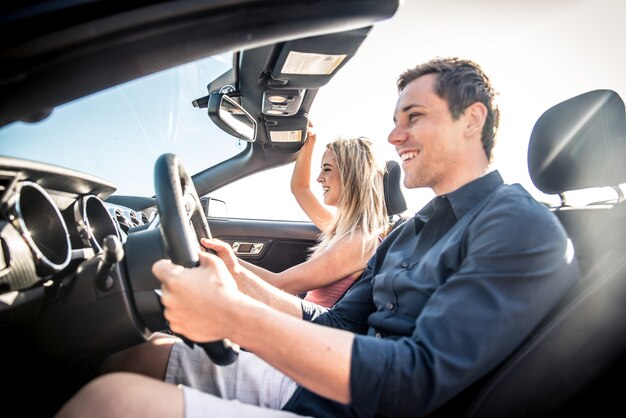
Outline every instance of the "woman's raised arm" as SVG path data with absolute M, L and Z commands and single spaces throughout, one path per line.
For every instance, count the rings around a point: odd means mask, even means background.
M 298 203 L 305 213 L 318 228 L 323 231 L 329 225 L 333 218 L 333 214 L 316 198 L 311 189 L 310 181 L 311 173 L 312 155 L 316 140 L 316 135 L 313 129 L 313 126 L 309 120 L 309 127 L 306 141 L 300 150 L 296 160 L 291 180 L 291 190 Z

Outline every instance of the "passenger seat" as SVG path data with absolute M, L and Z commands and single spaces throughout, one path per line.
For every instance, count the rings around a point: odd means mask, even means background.
M 407 205 L 401 187 L 401 167 L 397 161 L 390 160 L 385 163 L 385 173 L 383 179 L 385 204 L 388 216 L 389 216 L 390 230 L 392 230 L 400 224 L 404 222 L 407 219 L 401 216 L 407 209 Z

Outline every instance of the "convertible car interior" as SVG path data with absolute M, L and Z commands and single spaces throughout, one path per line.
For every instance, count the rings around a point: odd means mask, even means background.
M 353 58 L 375 22 L 394 15 L 398 1 L 325 1 L 303 2 L 275 1 L 162 1 L 107 4 L 81 0 L 70 2 L 38 2 L 2 7 L 2 48 L 0 52 L 0 125 L 3 129 L 0 147 L 0 329 L 5 343 L 0 350 L 5 372 L 11 381 L 1 408 L 11 416 L 50 416 L 80 387 L 92 377 L 104 355 L 143 342 L 152 331 L 167 329 L 158 295 L 158 284 L 149 270 L 155 260 L 166 257 L 187 265 L 194 264 L 198 237 L 210 234 L 232 244 L 239 256 L 276 272 L 305 260 L 320 231 L 312 223 L 211 217 L 216 202 L 209 193 L 250 174 L 293 162 L 306 137 L 309 110 L 317 92 Z M 70 144 L 70 125 L 58 127 L 68 135 L 55 144 L 44 124 L 62 117 L 64 104 L 122 83 L 204 57 L 209 57 L 209 74 L 199 65 L 204 91 L 198 89 L 182 104 L 216 125 L 221 134 L 210 153 L 221 155 L 223 148 L 234 148 L 227 156 L 193 168 L 193 179 L 185 164 L 208 146 L 202 144 L 184 160 L 166 150 L 156 155 L 159 131 L 137 148 L 129 142 L 120 145 L 104 175 L 112 175 L 117 170 L 129 173 L 124 180 L 147 177 L 153 185 L 153 194 L 124 194 L 116 190 L 123 185 L 89 173 L 99 168 L 89 149 L 106 147 L 110 137 L 98 141 L 98 128 L 81 131 L 75 145 Z M 399 187 L 399 166 L 394 164 L 385 178 L 391 216 L 406 209 Z M 231 362 L 237 353 L 226 340 L 205 348 L 217 362 Z M 132 85 L 120 95 L 129 112 L 140 118 L 147 105 L 132 98 Z M 143 157 L 154 168 L 152 174 L 118 164 L 138 165 Z M 140 150 L 134 158 L 123 164 L 124 150 Z M 154 132 L 142 125 L 136 139 Z M 80 117 L 81 121 L 100 114 L 92 109 Z
M 2 8 L 0 58 L 0 354 L 4 381 L 0 415 L 49 417 L 95 374 L 100 362 L 110 353 L 144 342 L 153 331 L 167 330 L 159 298 L 159 284 L 149 270 L 156 259 L 167 258 L 192 267 L 197 261 L 198 238 L 210 235 L 230 243 L 239 257 L 276 272 L 305 260 L 320 231 L 310 222 L 234 218 L 216 215 L 220 202 L 211 196 L 216 190 L 244 178 L 293 162 L 307 135 L 308 114 L 317 95 L 355 55 L 375 24 L 395 15 L 399 0 L 307 0 L 141 1 L 107 2 L 76 0 L 65 2 L 31 2 Z M 570 236 L 585 278 L 507 360 L 431 415 L 444 417 L 473 416 L 535 417 L 580 415 L 624 416 L 619 382 L 625 372 L 626 348 L 626 209 L 621 184 L 626 183 L 626 115 L 622 98 L 613 90 L 594 90 L 555 105 L 539 117 L 529 141 L 528 165 L 532 180 L 541 192 L 561 196 L 561 205 L 551 208 Z M 142 148 L 128 160 L 121 158 L 131 144 L 114 142 L 98 143 L 96 129 L 83 132 L 79 143 L 51 143 L 59 160 L 53 162 L 34 152 L 46 145 L 46 138 L 27 138 L 29 131 L 44 135 L 46 121 L 62 114 L 62 106 L 84 97 L 95 98 L 101 91 L 209 56 L 218 65 L 217 73 L 201 81 L 204 89 L 184 99 L 184 104 L 201 116 L 224 137 L 210 149 L 204 144 L 184 158 L 158 145 L 162 138 L 150 138 L 149 126 L 137 135 Z M 396 161 L 386 164 L 385 199 L 392 226 L 405 220 L 407 206 L 400 188 L 401 170 Z M 108 173 L 129 168 L 129 180 L 149 180 L 149 191 L 133 193 L 98 173 L 99 163 L 84 156 L 92 147 L 95 155 L 116 147 L 116 161 L 108 161 Z M 581 207 L 568 206 L 567 192 L 594 187 L 613 187 L 616 199 Z M 212 358 L 226 365 L 237 356 L 237 346 L 218 340 L 205 348 Z M 232 148 L 232 153 L 207 163 L 202 159 Z M 128 113 L 138 120 L 143 108 L 135 105 Z M 146 162 L 152 171 L 139 172 L 140 162 Z M 125 93 L 118 95 L 128 104 L 134 99 Z M 101 117 L 94 111 L 81 117 Z M 101 116 L 108 125 L 118 121 Z

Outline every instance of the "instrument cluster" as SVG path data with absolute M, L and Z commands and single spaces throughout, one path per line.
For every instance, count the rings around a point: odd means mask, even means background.
M 48 190 L 36 182 L 17 177 L 1 185 L 0 250 L 0 294 L 22 290 L 54 278 L 59 275 L 75 260 L 82 260 L 93 257 L 102 252 L 105 237 L 114 236 L 123 243 L 130 228 L 147 224 L 149 220 L 143 212 L 107 203 L 94 194 L 76 195 L 56 190 Z

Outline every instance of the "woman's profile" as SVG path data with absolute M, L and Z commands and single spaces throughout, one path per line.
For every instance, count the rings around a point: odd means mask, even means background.
M 326 307 L 332 306 L 361 274 L 388 227 L 388 219 L 384 205 L 383 172 L 374 158 L 371 141 L 366 138 L 339 138 L 328 144 L 322 158 L 320 175 L 316 178 L 323 191 L 323 203 L 319 201 L 311 189 L 310 183 L 312 156 L 316 140 L 315 134 L 310 123 L 308 136 L 296 160 L 291 182 L 291 190 L 303 211 L 320 230 L 321 234 L 307 261 L 278 273 L 272 272 L 239 259 L 240 264 L 267 282 L 291 294 L 300 294 L 307 292 L 305 299 Z M 336 212 L 332 212 L 327 206 L 336 207 Z M 204 243 L 210 249 L 216 244 Z

